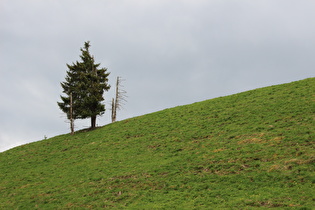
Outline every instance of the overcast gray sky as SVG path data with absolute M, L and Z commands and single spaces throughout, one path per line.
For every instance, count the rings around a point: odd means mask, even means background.
M 69 132 L 69 125 L 65 121 L 65 116 L 59 109 L 56 103 L 62 93 L 60 82 L 64 81 L 67 69 L 66 64 L 79 60 L 80 50 L 86 40 L 91 42 L 90 52 L 95 56 L 95 60 L 110 71 L 109 83 L 114 87 L 115 77 L 120 76 L 127 80 L 123 83 L 128 96 L 128 102 L 123 110 L 118 113 L 118 120 L 124 119 L 164 109 L 266 86 L 294 81 L 315 76 L 315 0 L 149 0 L 0 0 L 0 9 L 0 152 L 15 146 Z M 105 94 L 107 109 L 106 114 L 97 121 L 98 126 L 110 123 L 109 104 L 114 92 L 113 88 Z M 76 121 L 76 130 L 89 127 L 90 121 Z

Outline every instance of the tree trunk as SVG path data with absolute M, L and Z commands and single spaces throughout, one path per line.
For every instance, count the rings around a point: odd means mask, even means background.
M 114 112 L 115 117 L 115 121 L 116 119 L 116 112 L 118 108 L 119 104 L 119 85 L 120 81 L 118 76 L 117 78 L 116 85 L 116 89 L 115 104 L 115 109 L 114 107 L 115 113 Z
M 96 126 L 96 116 L 92 116 L 91 119 L 91 129 L 94 129 Z
M 113 97 L 112 99 L 112 112 L 111 116 L 112 118 L 112 122 L 115 122 L 116 120 L 116 112 L 115 101 Z
M 70 93 L 70 123 L 71 135 L 75 134 L 74 133 L 74 126 L 73 111 L 73 106 L 72 93 Z

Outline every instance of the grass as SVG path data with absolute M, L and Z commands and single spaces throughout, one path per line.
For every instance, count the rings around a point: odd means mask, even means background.
M 223 208 L 245 209 L 277 207 L 283 209 L 312 209 L 315 205 L 315 122 L 315 77 L 300 81 L 258 89 L 237 94 L 173 108 L 113 123 L 89 132 L 81 131 L 72 136 L 68 134 L 14 148 L 0 154 L 0 209 L 82 209 L 115 208 L 144 209 L 168 208 L 185 209 Z

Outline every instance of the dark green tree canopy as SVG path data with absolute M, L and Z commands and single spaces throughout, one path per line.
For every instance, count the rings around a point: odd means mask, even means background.
M 84 46 L 81 50 L 81 56 L 80 54 L 81 62 L 77 61 L 71 65 L 67 64 L 68 69 L 66 79 L 65 77 L 65 82 L 62 82 L 61 85 L 66 96 L 61 96 L 62 102 L 58 102 L 60 109 L 67 114 L 69 120 L 71 115 L 75 119 L 82 119 L 91 118 L 91 128 L 95 128 L 96 117 L 104 114 L 105 110 L 105 105 L 101 102 L 104 101 L 103 93 L 111 88 L 108 82 L 108 77 L 110 73 L 108 73 L 106 68 L 100 68 L 100 63 L 95 63 L 94 56 L 91 55 L 89 51 L 90 44 L 89 42 L 85 42 Z M 70 113 L 70 95 L 72 95 L 72 113 Z

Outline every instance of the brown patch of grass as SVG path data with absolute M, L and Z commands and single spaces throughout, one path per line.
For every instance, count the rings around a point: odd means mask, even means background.
M 212 151 L 214 152 L 220 152 L 226 150 L 225 148 L 219 148 L 221 149 L 216 149 Z
M 258 138 L 250 138 L 252 139 L 247 139 L 239 141 L 238 140 L 238 144 L 255 144 L 259 143 L 263 143 L 267 142 L 263 140 Z

